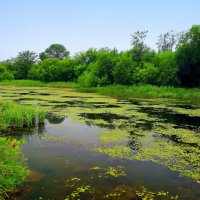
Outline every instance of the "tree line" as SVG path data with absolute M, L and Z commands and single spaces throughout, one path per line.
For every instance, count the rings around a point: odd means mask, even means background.
M 130 85 L 145 84 L 149 84 L 163 86 L 200 87 L 200 25 L 194 25 L 187 31 L 180 33 L 176 33 L 172 31 L 160 35 L 156 44 L 158 48 L 157 52 L 146 45 L 145 40 L 149 31 L 138 31 L 131 35 L 132 42 L 130 50 L 120 52 L 116 49 L 102 48 L 97 50 L 92 48 L 87 50 L 88 51 L 78 53 L 73 56 L 70 56 L 70 52 L 61 44 L 53 44 L 43 52 L 38 55 L 34 52 L 30 51 L 24 51 L 19 53 L 17 57 L 1 62 L 0 63 L 0 80 L 25 79 L 38 80 L 46 82 L 59 81 L 71 81 L 78 82 L 81 86 L 88 87 L 104 86 L 114 84 Z

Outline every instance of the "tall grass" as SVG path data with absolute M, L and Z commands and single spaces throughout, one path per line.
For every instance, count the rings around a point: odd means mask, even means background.
M 177 88 L 166 86 L 161 87 L 149 85 L 132 86 L 112 85 L 110 86 L 103 87 L 87 88 L 78 88 L 77 90 L 81 92 L 93 92 L 105 95 L 112 96 L 110 97 L 125 98 L 169 98 L 187 100 L 196 100 L 200 101 L 200 89 L 198 88 L 191 89 L 181 88 Z
M 43 110 L 39 108 L 30 106 L 25 106 L 12 103 L 1 103 L 0 108 L 0 124 L 4 126 L 4 127 L 19 128 L 34 126 L 37 122 L 39 124 L 44 122 L 45 115 Z
M 14 86 L 31 87 L 47 87 L 64 88 L 74 88 L 78 87 L 78 84 L 74 82 L 47 82 L 49 83 L 39 81 L 29 80 L 13 80 L 9 81 L 4 81 L 0 82 L 0 86 Z

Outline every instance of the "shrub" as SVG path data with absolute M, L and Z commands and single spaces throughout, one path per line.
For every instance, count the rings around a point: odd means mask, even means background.
M 5 65 L 1 63 L 0 64 L 0 81 L 7 80 L 13 80 L 14 78 L 13 74 L 9 71 L 7 69 Z
M 20 150 L 20 146 L 24 141 L 22 140 L 18 141 L 0 137 L 0 199 L 4 199 L 4 197 L 8 197 L 9 193 L 10 193 L 15 189 L 25 182 L 27 179 L 28 173 L 29 173 L 28 169 L 26 165 L 26 160 L 23 156 Z

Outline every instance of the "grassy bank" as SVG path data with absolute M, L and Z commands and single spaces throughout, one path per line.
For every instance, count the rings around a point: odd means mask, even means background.
M 51 82 L 47 83 L 39 81 L 27 80 L 14 80 L 10 81 L 4 81 L 0 82 L 0 86 L 14 86 L 31 87 L 47 87 L 64 88 L 74 88 L 78 87 L 78 84 L 74 82 Z
M 169 98 L 185 100 L 195 100 L 200 101 L 200 89 L 195 88 L 195 89 L 176 88 L 172 87 L 161 87 L 148 85 L 134 86 L 128 86 L 115 85 L 111 86 L 104 87 L 88 88 L 78 88 L 77 90 L 81 92 L 93 92 L 113 97 L 125 99 L 123 98 Z
M 82 87 L 78 84 L 73 82 L 54 82 L 46 83 L 38 81 L 26 80 L 15 80 L 11 81 L 8 81 L 0 82 L 0 86 L 11 86 L 32 87 L 45 87 L 66 88 L 75 88 L 77 91 L 82 92 L 86 92 L 97 93 L 113 97 L 126 99 L 129 98 L 169 98 L 185 100 L 191 100 L 195 101 L 200 102 L 200 88 L 187 89 L 185 88 L 178 88 L 167 86 L 161 86 L 161 87 L 149 85 L 129 86 L 118 85 L 114 85 L 103 87 L 96 87 L 86 88 Z

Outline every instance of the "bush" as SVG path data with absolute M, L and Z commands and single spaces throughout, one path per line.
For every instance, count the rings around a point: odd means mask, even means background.
M 162 85 L 177 86 L 179 85 L 178 73 L 178 69 L 175 58 L 175 53 L 174 53 L 170 51 L 165 51 L 165 52 L 157 54 L 156 59 L 156 60 L 155 64 L 158 69 L 159 70 L 158 75 L 157 81 L 158 85 Z
M 0 81 L 7 80 L 13 80 L 14 79 L 14 75 L 9 71 L 7 69 L 5 65 L 1 63 L 0 64 Z
M 144 63 L 144 65 L 145 66 L 136 68 L 135 72 L 133 76 L 133 79 L 135 83 L 140 84 L 156 84 L 157 82 L 157 77 L 159 72 L 157 68 L 151 63 Z
M 4 197 L 7 197 L 11 192 L 22 184 L 27 180 L 28 173 L 29 173 L 28 169 L 26 165 L 26 161 L 21 152 L 20 149 L 21 144 L 25 141 L 22 140 L 18 141 L 0 137 L 0 159 L 1 157 L 0 164 L 0 199 L 4 199 Z

